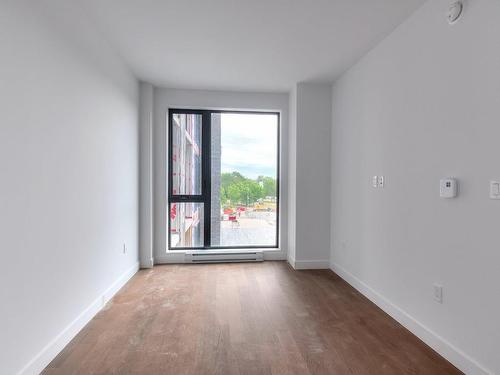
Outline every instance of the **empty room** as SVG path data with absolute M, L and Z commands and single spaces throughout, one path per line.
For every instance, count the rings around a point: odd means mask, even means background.
M 0 275 L 0 375 L 294 375 L 500 375 L 500 167 L 496 166 L 500 135 L 500 0 L 0 0 L 0 229 L 2 268 Z

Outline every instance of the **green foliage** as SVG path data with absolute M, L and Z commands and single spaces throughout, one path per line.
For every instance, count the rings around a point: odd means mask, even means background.
M 234 172 L 230 173 L 223 173 L 221 176 L 221 184 L 220 191 L 221 205 L 224 206 L 230 203 L 236 205 L 243 205 L 247 206 L 252 205 L 260 199 L 270 196 L 275 197 L 276 195 L 276 180 L 270 177 L 259 176 L 257 180 L 248 179 L 238 172 Z
M 261 185 L 263 189 L 264 197 L 276 197 L 276 190 L 277 192 L 276 185 L 276 181 L 274 178 L 263 176 L 259 176 L 257 180 Z

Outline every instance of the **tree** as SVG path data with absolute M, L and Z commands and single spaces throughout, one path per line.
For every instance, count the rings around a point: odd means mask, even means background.
M 263 196 L 266 197 L 270 196 L 271 197 L 276 197 L 276 193 L 277 189 L 276 181 L 274 178 L 265 176 L 259 176 L 257 180 L 261 185 L 263 190 Z
M 222 206 L 227 205 L 229 201 L 231 204 L 252 205 L 258 200 L 266 196 L 266 186 L 270 196 L 275 196 L 272 185 L 275 191 L 276 181 L 269 177 L 260 177 L 256 180 L 248 179 L 236 171 L 229 173 L 223 173 L 221 176 L 221 180 L 220 197 Z
M 258 182 L 249 179 L 244 182 L 244 191 L 247 195 L 247 205 L 255 203 L 256 201 L 264 196 L 264 193 L 262 188 Z

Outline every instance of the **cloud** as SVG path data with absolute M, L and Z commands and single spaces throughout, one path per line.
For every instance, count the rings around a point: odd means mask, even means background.
M 278 117 L 274 114 L 247 114 L 223 113 L 221 116 L 221 148 L 222 146 L 221 164 L 222 172 L 228 172 L 237 171 L 250 178 L 255 178 L 261 175 L 277 178 L 277 145 Z

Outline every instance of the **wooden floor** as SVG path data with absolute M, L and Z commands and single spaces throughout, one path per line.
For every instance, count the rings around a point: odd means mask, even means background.
M 93 319 L 44 371 L 43 375 L 100 374 L 353 374 L 360 375 L 407 374 L 440 375 L 461 373 L 405 329 L 330 271 L 294 271 L 284 261 L 246 264 L 174 265 L 161 266 L 139 272 L 105 308 Z

